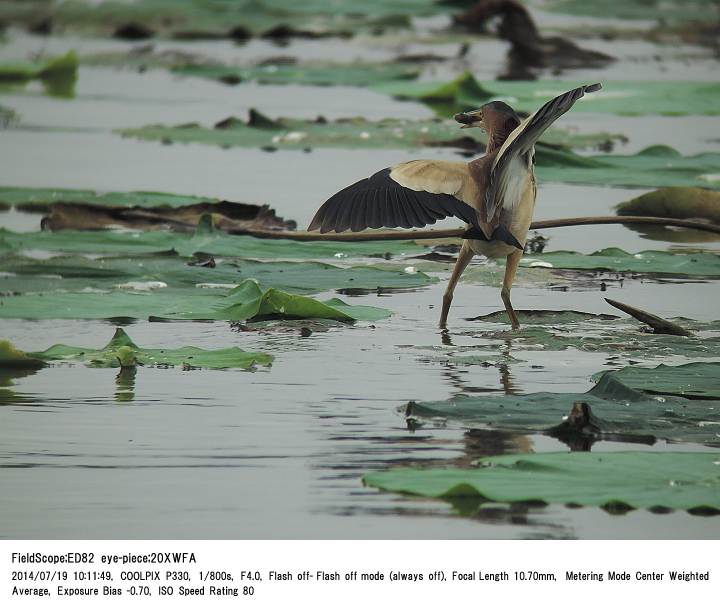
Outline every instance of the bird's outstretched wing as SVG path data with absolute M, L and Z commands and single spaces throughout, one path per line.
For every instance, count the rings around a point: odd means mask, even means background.
M 308 230 L 320 230 L 323 234 L 330 231 L 341 232 L 346 230 L 359 231 L 367 228 L 394 227 L 412 228 L 433 224 L 439 219 L 455 216 L 472 225 L 478 225 L 477 212 L 469 203 L 477 199 L 477 187 L 471 177 L 466 163 L 445 161 L 415 160 L 384 169 L 336 193 L 321 206 L 310 223 Z
M 483 221 L 490 222 L 506 200 L 506 196 L 513 185 L 513 166 L 518 163 L 529 163 L 533 160 L 525 157 L 531 150 L 545 130 L 556 120 L 570 109 L 585 93 L 590 93 L 601 89 L 601 85 L 597 83 L 576 88 L 561 95 L 544 104 L 539 110 L 525 120 L 514 130 L 510 134 L 499 150 L 490 172 L 484 199 L 484 208 L 486 215 Z

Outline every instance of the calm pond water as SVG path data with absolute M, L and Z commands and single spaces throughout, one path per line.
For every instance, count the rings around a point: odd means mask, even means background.
M 464 319 L 501 309 L 498 287 L 461 283 L 451 312 L 449 340 L 435 328 L 446 272 L 438 284 L 403 294 L 342 296 L 353 304 L 384 306 L 395 312 L 388 320 L 333 328 L 301 339 L 297 328 L 277 328 L 263 332 L 238 332 L 226 323 L 135 323 L 124 329 L 142 346 L 240 347 L 274 354 L 273 367 L 252 372 L 142 368 L 130 379 L 112 370 L 60 365 L 29 374 L 0 373 L 0 537 L 15 538 L 720 538 L 719 520 L 680 512 L 658 515 L 641 510 L 614 516 L 599 509 L 531 508 L 487 504 L 459 509 L 449 504 L 382 493 L 362 486 L 362 474 L 396 465 L 467 464 L 481 456 L 516 452 L 569 450 L 566 445 L 546 436 L 469 429 L 452 421 L 435 421 L 414 429 L 405 421 L 403 406 L 410 400 L 443 400 L 461 392 L 524 393 L 543 390 L 580 392 L 592 387 L 591 374 L 629 363 L 600 353 L 527 351 L 510 339 L 506 348 L 517 359 L 503 367 L 456 364 L 427 357 L 433 348 L 447 353 L 476 345 L 477 324 Z M 428 117 L 429 109 L 353 88 L 225 86 L 207 81 L 175 78 L 160 70 L 141 73 L 82 67 L 74 100 L 45 98 L 36 87 L 0 92 L 0 103 L 19 112 L 22 122 L 0 136 L 0 185 L 167 191 L 266 203 L 303 226 L 326 196 L 379 168 L 413 157 L 460 158 L 450 150 L 267 152 L 193 145 L 169 146 L 123 139 L 111 130 L 150 123 L 213 122 L 256 106 L 271 115 L 315 116 Z M 607 292 L 599 291 L 603 277 L 598 274 L 563 291 L 519 282 L 512 292 L 518 309 L 570 309 L 609 314 L 604 296 L 635 303 L 665 317 L 683 316 L 706 321 L 718 318 L 719 281 L 701 280 L 686 285 L 638 278 L 608 283 Z M 621 151 L 633 152 L 652 143 L 670 143 L 685 154 L 717 149 L 717 118 L 592 116 L 576 112 L 567 121 L 587 131 L 606 130 L 625 133 L 630 141 Z M 57 342 L 99 348 L 111 338 L 115 326 L 101 321 L 30 321 L 2 319 L 0 334 L 26 350 L 43 349 Z M 544 183 L 540 188 L 536 218 L 612 213 L 613 205 L 646 191 Z M 570 228 L 547 232 L 551 248 L 589 252 L 612 245 L 632 252 L 687 245 L 646 239 L 623 226 Z M 49 48 L 55 53 L 90 42 L 38 38 L 19 34 L 0 49 L 0 59 Z M 709 450 L 695 445 L 598 443 L 592 450 Z M 40 216 L 9 212 L 0 214 L 0 225 L 19 230 L 37 230 Z M 200 43 L 198 50 L 223 56 L 241 52 L 231 45 Z M 697 79 L 717 68 L 717 62 L 704 57 L 693 71 Z M 629 46 L 625 53 L 648 60 L 655 45 Z M 318 53 L 316 45 L 299 43 L 290 51 L 308 56 Z M 683 59 L 666 58 L 672 74 L 682 71 Z M 502 58 L 498 43 L 484 41 Z M 259 57 L 268 49 L 250 45 Z M 382 48 L 369 58 L 383 59 Z

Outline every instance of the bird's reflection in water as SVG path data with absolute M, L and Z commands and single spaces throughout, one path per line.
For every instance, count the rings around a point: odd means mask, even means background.
M 511 454 L 532 453 L 532 442 L 530 436 L 507 431 L 484 429 L 470 429 L 463 434 L 463 440 L 465 456 L 463 460 L 467 461 L 467 465 L 473 465 L 479 458 Z
M 513 378 L 510 372 L 510 369 L 507 364 L 500 364 L 498 368 L 500 372 L 500 382 L 503 388 L 505 395 L 516 395 L 518 392 L 518 388 L 513 381 Z
M 508 524 L 541 527 L 546 535 L 561 537 L 568 536 L 572 534 L 561 526 L 549 525 L 542 516 L 546 504 L 541 501 L 516 502 L 511 504 L 502 504 L 493 502 L 478 494 L 446 498 L 458 516 L 474 519 L 485 524 Z M 443 467 L 477 468 L 477 461 L 482 458 L 510 454 L 521 454 L 533 452 L 532 436 L 500 430 L 480 429 L 469 429 L 463 435 L 463 449 L 464 453 L 461 457 L 443 462 Z
M 443 365 L 442 375 L 447 379 L 454 388 L 463 393 L 487 393 L 496 392 L 497 389 L 486 386 L 476 386 L 468 385 L 462 374 L 467 365 L 457 364 L 448 359 Z M 521 393 L 521 388 L 516 382 L 507 363 L 488 364 L 484 367 L 495 366 L 499 371 L 500 386 L 505 395 L 516 395 Z M 507 360 L 511 362 L 512 338 L 506 338 L 499 350 L 501 355 Z M 455 347 L 452 335 L 447 329 L 443 329 L 440 334 L 441 344 L 445 346 Z
M 466 452 L 471 460 L 481 457 L 512 453 L 531 452 L 530 444 L 526 436 L 494 430 L 473 429 L 465 434 Z M 589 452 L 595 443 L 601 439 L 600 428 L 589 426 L 589 410 L 583 412 L 588 421 L 581 421 L 574 417 L 575 410 L 572 409 L 570 419 L 557 427 L 546 430 L 544 434 L 555 438 L 563 443 L 572 451 Z M 457 365 L 447 360 L 443 374 L 461 393 L 490 393 L 498 390 L 485 386 L 481 387 L 468 386 L 464 381 Z M 505 395 L 518 395 L 522 393 L 511 372 L 511 366 L 506 363 L 494 364 L 499 372 L 500 384 Z M 512 360 L 513 341 L 511 337 L 506 337 L 498 350 L 508 361 Z M 442 345 L 454 346 L 450 332 L 446 329 L 441 332 Z M 417 427 L 417 422 L 408 418 L 408 428 L 414 431 Z M 631 441 L 647 444 L 648 440 L 645 436 Z M 507 447 L 502 450 L 498 449 L 501 445 Z
M 116 389 L 115 394 L 115 401 L 120 403 L 131 402 L 135 400 L 135 387 L 137 370 L 137 366 L 129 366 L 125 367 L 122 367 L 115 378 Z
M 455 346 L 452 340 L 452 336 L 449 331 L 445 328 L 440 332 L 440 336 L 442 345 L 447 346 Z

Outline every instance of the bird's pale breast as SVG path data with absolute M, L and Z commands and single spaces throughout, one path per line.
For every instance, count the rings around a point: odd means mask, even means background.
M 524 245 L 533 216 L 536 197 L 536 185 L 533 171 L 531 166 L 529 170 L 520 171 L 516 172 L 517 178 L 507 191 L 508 195 L 502 205 L 501 220 L 508 228 L 510 232 L 520 243 Z M 477 240 L 467 240 L 473 252 L 492 258 L 505 257 L 514 252 L 516 248 L 502 241 L 496 240 L 487 241 Z

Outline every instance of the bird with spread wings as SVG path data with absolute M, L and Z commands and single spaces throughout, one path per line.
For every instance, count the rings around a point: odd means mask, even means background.
M 456 283 L 474 255 L 481 254 L 491 258 L 507 257 L 501 296 L 513 328 L 518 329 L 519 323 L 510 299 L 510 291 L 523 251 L 528 230 L 532 221 L 536 195 L 536 182 L 534 174 L 534 146 L 546 129 L 586 94 L 599 90 L 600 83 L 576 88 L 554 98 L 523 121 L 507 103 L 496 101 L 488 103 L 477 110 L 457 114 L 454 118 L 465 128 L 478 127 L 487 131 L 488 141 L 484 155 L 467 163 L 432 160 L 414 160 L 386 168 L 336 193 L 321 206 L 307 229 L 323 233 L 386 227 L 420 228 L 452 215 L 468 224 L 458 258 L 443 298 L 440 326 L 445 327 Z

